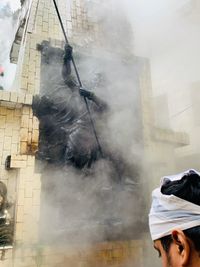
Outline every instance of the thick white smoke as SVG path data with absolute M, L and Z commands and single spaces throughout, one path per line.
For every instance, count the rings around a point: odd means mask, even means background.
M 90 14 L 90 18 L 101 23 L 103 36 L 101 48 L 88 43 L 86 49 L 80 39 L 81 45 L 74 43 L 74 53 L 82 81 L 85 88 L 90 90 L 108 104 L 108 111 L 101 121 L 97 121 L 94 114 L 92 114 L 95 121 L 103 153 L 111 154 L 113 158 L 120 156 L 120 161 L 115 161 L 116 167 L 108 160 L 100 160 L 95 163 L 90 170 L 77 170 L 68 166 L 62 168 L 49 166 L 44 168 L 43 175 L 42 218 L 42 226 L 41 236 L 45 241 L 54 240 L 61 241 L 61 237 L 67 242 L 77 241 L 81 243 L 110 238 L 130 238 L 137 239 L 139 232 L 133 232 L 133 228 L 142 229 L 144 225 L 143 217 L 143 198 L 138 197 L 142 192 L 142 181 L 137 177 L 141 175 L 140 161 L 142 150 L 142 142 L 140 108 L 139 75 L 144 62 L 136 60 L 133 56 L 132 29 L 124 11 L 118 9 L 118 4 L 112 8 L 102 7 L 104 12 L 92 9 L 88 1 L 87 10 Z M 125 170 L 120 181 L 116 170 L 121 164 Z M 49 74 L 52 80 L 54 73 Z M 50 88 L 45 88 L 47 93 Z M 45 80 L 42 85 L 45 87 Z M 47 224 L 48 220 L 52 222 Z

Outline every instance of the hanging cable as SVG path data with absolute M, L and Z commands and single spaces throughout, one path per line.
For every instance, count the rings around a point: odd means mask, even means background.
M 58 8 L 56 1 L 57 0 L 53 0 L 56 11 L 62 30 L 66 43 L 69 44 L 68 40 L 63 24 Z M 78 82 L 79 82 L 79 86 L 82 87 L 82 82 L 81 82 L 79 74 L 73 57 L 72 55 L 72 63 L 74 67 Z
M 86 97 L 83 97 L 85 102 L 87 111 L 89 116 L 91 125 L 96 141 L 98 149 L 102 157 L 103 157 L 103 153 L 102 150 L 97 134 L 94 123 L 92 117 L 89 107 Z M 56 11 L 62 30 L 66 43 L 67 44 L 69 44 L 68 40 L 63 24 L 58 7 L 56 1 L 57 0 L 53 0 Z M 74 60 L 73 55 L 72 56 L 72 62 L 76 75 L 79 85 L 79 87 L 82 87 L 82 83 Z
M 192 108 L 194 106 L 192 105 L 189 106 L 182 110 L 178 112 L 170 117 L 172 119 L 180 115 L 186 111 Z

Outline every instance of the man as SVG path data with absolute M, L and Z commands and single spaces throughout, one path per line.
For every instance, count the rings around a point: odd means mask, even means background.
M 110 173 L 109 177 L 118 184 L 130 191 L 135 191 L 138 175 L 138 167 L 128 164 L 119 151 L 111 151 L 107 148 L 106 141 L 101 139 L 101 131 L 105 124 L 109 109 L 107 103 L 98 97 L 92 92 L 84 89 L 80 87 L 75 78 L 71 69 L 73 54 L 72 46 L 66 45 L 64 50 L 50 46 L 49 41 L 44 41 L 36 47 L 41 52 L 44 71 L 46 75 L 43 83 L 41 83 L 42 87 L 48 87 L 49 91 L 40 96 L 34 96 L 32 108 L 33 108 L 33 114 L 38 118 L 40 122 L 39 126 L 40 130 L 39 146 L 37 158 L 57 165 L 60 167 L 67 166 L 71 166 L 83 171 L 87 174 L 95 171 L 95 163 L 104 158 L 109 166 Z M 91 124 L 90 117 L 85 104 L 84 98 L 87 98 L 89 107 L 102 148 L 104 154 L 100 153 Z M 61 77 L 59 79 L 59 65 L 62 65 Z M 101 86 L 98 81 L 96 87 Z M 50 73 L 46 70 L 50 70 Z M 57 85 L 55 82 L 57 79 Z
M 152 196 L 153 200 L 149 216 L 149 223 L 151 235 L 154 244 L 154 248 L 158 251 L 159 255 L 162 259 L 162 267 L 196 267 L 200 266 L 200 173 L 194 170 L 189 170 L 185 172 L 174 176 L 164 177 L 161 181 L 161 186 L 153 191 Z
M 77 168 L 81 169 L 85 167 L 90 167 L 93 162 L 98 158 L 99 154 L 96 140 L 92 129 L 89 115 L 83 97 L 87 98 L 89 107 L 95 121 L 101 121 L 101 116 L 107 109 L 107 104 L 96 96 L 95 94 L 80 87 L 71 73 L 72 47 L 66 44 L 64 55 L 63 51 L 50 46 L 49 42 L 44 41 L 38 47 L 42 54 L 45 66 L 48 65 L 53 66 L 59 59 L 63 55 L 62 77 L 63 79 L 54 90 L 49 93 L 42 96 L 35 96 L 33 102 L 33 112 L 40 122 L 40 136 L 38 158 L 46 160 L 52 163 L 60 163 L 71 164 Z

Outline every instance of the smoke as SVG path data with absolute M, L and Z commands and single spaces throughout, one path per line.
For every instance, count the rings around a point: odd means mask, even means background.
M 138 239 L 148 221 L 144 217 L 144 202 L 142 196 L 142 167 L 140 163 L 142 155 L 142 138 L 140 108 L 139 76 L 145 61 L 137 59 L 133 56 L 132 29 L 126 15 L 115 6 L 111 12 L 106 6 L 104 12 L 97 10 L 87 2 L 87 9 L 92 19 L 101 23 L 103 35 L 102 40 L 103 44 L 102 49 L 87 42 L 86 49 L 80 36 L 80 42 L 74 43 L 74 53 L 84 88 L 93 92 L 101 99 L 106 102 L 109 107 L 107 113 L 102 115 L 101 120 L 91 111 L 104 154 L 109 154 L 115 160 L 114 165 L 109 159 L 96 161 L 90 169 L 78 170 L 73 167 L 66 167 L 47 165 L 42 172 L 42 189 L 41 228 L 40 235 L 43 242 L 90 243 L 113 239 Z M 54 69 L 42 80 L 43 92 L 51 91 L 48 80 L 58 79 L 58 75 L 54 73 L 57 62 L 52 62 Z M 48 72 L 46 66 L 41 67 L 45 71 L 44 77 Z M 120 179 L 118 171 L 123 172 Z M 115 33 L 118 28 L 118 34 Z M 55 81 L 54 85 L 59 82 Z
M 177 1 L 171 1 L 147 0 L 121 1 L 110 1 L 119 13 L 125 13 L 127 21 L 131 24 L 134 34 L 134 42 L 132 47 L 135 55 L 149 58 L 151 65 L 153 96 L 165 95 L 167 105 L 168 101 L 169 110 L 165 109 L 161 112 L 168 112 L 165 117 L 170 117 L 170 126 L 174 129 L 180 131 L 185 131 L 188 126 L 188 114 L 189 110 L 176 118 L 171 118 L 191 104 L 191 94 L 189 89 L 192 83 L 199 80 L 199 56 L 198 49 L 200 41 L 198 27 L 198 14 L 199 6 L 198 1 L 193 0 Z M 123 41 L 125 38 L 125 43 L 130 43 L 130 37 L 127 42 L 127 30 L 124 30 L 124 37 L 121 33 L 117 36 Z M 99 14 L 101 20 L 104 12 L 96 11 L 95 16 Z M 107 27 L 108 31 L 112 33 L 111 27 Z M 91 9 L 91 14 L 94 9 Z
M 199 2 L 194 0 L 178 1 L 142 1 L 134 1 L 133 5 L 136 7 L 131 10 L 135 13 L 132 15 L 134 22 L 134 32 L 135 38 L 134 42 L 136 55 L 149 57 L 151 65 L 153 96 L 155 100 L 155 114 L 158 126 L 171 128 L 176 131 L 186 132 L 189 136 L 190 140 L 190 145 L 177 149 L 174 159 L 176 165 L 173 169 L 170 163 L 167 168 L 159 167 L 163 169 L 162 174 L 171 173 L 184 170 L 190 168 L 199 168 L 199 137 L 199 105 L 200 95 L 199 90 L 200 86 L 199 79 L 199 59 L 200 55 L 199 51 L 200 37 L 198 28 L 199 22 L 199 18 L 198 14 L 200 9 Z M 168 158 L 163 160 L 165 166 L 170 162 Z
M 135 47 L 135 51 L 137 55 L 147 56 L 151 61 L 152 80 L 154 96 L 164 94 L 168 102 L 169 110 L 170 124 L 173 129 L 180 131 L 188 131 L 188 127 L 191 123 L 192 117 L 191 108 L 177 116 L 176 115 L 187 107 L 192 105 L 191 92 L 191 84 L 199 79 L 199 52 L 198 50 L 200 39 L 198 28 L 199 21 L 198 16 L 199 6 L 198 1 L 193 0 L 177 1 L 156 1 L 158 0 L 144 1 L 134 1 L 133 6 L 134 17 Z

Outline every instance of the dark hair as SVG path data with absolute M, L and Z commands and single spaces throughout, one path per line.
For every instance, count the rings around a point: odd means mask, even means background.
M 174 181 L 166 180 L 161 189 L 161 192 L 166 195 L 174 195 L 178 197 L 193 203 L 200 206 L 200 176 L 193 171 L 192 170 L 180 180 Z M 194 246 L 197 251 L 200 251 L 200 226 L 197 226 L 183 231 L 188 238 L 194 243 Z M 168 235 L 168 236 L 160 238 L 161 242 L 161 243 L 165 251 L 168 252 L 171 244 L 172 242 L 172 237 Z

